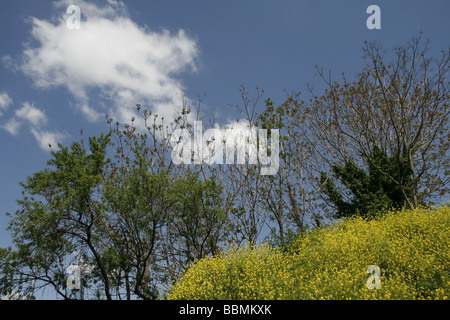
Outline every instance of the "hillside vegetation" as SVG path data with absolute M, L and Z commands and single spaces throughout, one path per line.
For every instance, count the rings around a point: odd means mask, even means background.
M 450 206 L 444 205 L 438 208 L 391 211 L 377 219 L 369 220 L 359 218 L 345 219 L 326 228 L 318 228 L 310 231 L 299 237 L 288 249 L 284 251 L 266 244 L 238 248 L 231 246 L 219 255 L 202 259 L 192 264 L 168 294 L 168 299 L 447 299 L 450 295 Z M 371 265 L 377 265 L 381 271 L 380 277 L 381 289 L 369 289 L 368 284 L 370 275 L 366 269 Z

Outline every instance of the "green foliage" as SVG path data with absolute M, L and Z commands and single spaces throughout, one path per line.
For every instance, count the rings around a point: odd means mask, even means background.
M 218 251 L 220 242 L 227 232 L 226 228 L 227 216 L 223 207 L 224 203 L 222 188 L 213 175 L 207 180 L 200 180 L 197 174 L 188 170 L 185 176 L 175 181 L 167 196 L 169 201 L 176 201 L 172 209 L 176 212 L 171 221 L 178 231 L 178 235 L 184 242 L 189 253 L 185 262 L 187 264 L 193 261 L 214 253 Z
M 131 139 L 135 137 L 132 132 L 127 132 L 129 156 L 124 154 L 125 148 L 117 148 L 114 158 L 106 157 L 111 143 L 110 134 L 89 138 L 89 147 L 85 147 L 82 141 L 52 152 L 52 159 L 48 161 L 49 167 L 32 175 L 22 184 L 24 198 L 18 201 L 20 208 L 9 222 L 15 248 L 1 249 L 0 254 L 0 289 L 2 294 L 15 291 L 32 297 L 36 280 L 40 287 L 51 285 L 62 298 L 72 298 L 74 293 L 66 288 L 67 268 L 71 262 L 82 266 L 82 285 L 84 291 L 101 298 L 111 299 L 120 295 L 129 299 L 133 296 L 144 299 L 157 299 L 159 288 L 172 280 L 189 262 L 216 252 L 225 234 L 226 215 L 220 183 L 213 176 L 208 179 L 201 179 L 198 173 L 188 171 L 176 177 L 170 176 L 165 168 L 153 167 L 154 160 L 145 145 L 138 143 L 130 144 Z
M 283 117 L 286 115 L 284 106 L 279 106 L 275 108 L 274 102 L 269 98 L 265 100 L 266 108 L 258 117 L 258 121 L 254 124 L 257 126 L 261 125 L 261 129 L 281 129 L 285 127 L 286 123 Z
M 191 165 L 176 166 L 171 160 L 171 132 L 177 129 L 193 130 L 189 109 L 183 105 L 177 118 L 168 121 L 137 104 L 138 126 L 133 116 L 130 124 L 121 125 L 106 115 L 110 134 L 89 138 L 88 145 L 81 141 L 53 152 L 47 168 L 32 175 L 22 184 L 23 198 L 18 201 L 19 209 L 9 222 L 15 248 L 0 249 L 0 294 L 17 292 L 31 298 L 36 287 L 52 286 L 62 298 L 74 298 L 65 283 L 67 266 L 72 263 L 82 264 L 82 286 L 89 297 L 112 299 L 156 299 L 183 273 L 168 297 L 175 298 L 291 299 L 320 298 L 448 298 L 448 208 L 432 211 L 420 209 L 386 214 L 388 209 L 415 208 L 447 195 L 449 189 L 448 82 L 446 77 L 449 60 L 448 52 L 443 52 L 441 60 L 435 63 L 427 56 L 428 44 L 422 45 L 419 37 L 394 51 L 394 61 L 390 64 L 384 61 L 382 50 L 374 44 L 368 44 L 363 48 L 366 64 L 355 81 L 333 81 L 318 68 L 319 75 L 327 85 L 325 91 L 318 95 L 310 89 L 311 97 L 305 101 L 301 92 L 290 95 L 278 106 L 269 98 L 265 100 L 265 110 L 258 115 L 255 108 L 264 91 L 258 89 L 254 99 L 241 87 L 242 106 L 236 108 L 252 128 L 277 129 L 280 133 L 278 172 L 274 175 L 259 175 L 261 164 Z M 383 291 L 367 291 L 364 284 L 365 270 L 371 264 L 378 264 L 384 272 Z M 218 255 L 227 243 L 255 243 L 264 235 L 263 230 L 271 230 L 268 238 L 272 245 L 235 247 Z M 333 218 L 345 218 L 330 228 L 321 227 L 331 210 L 336 210 Z M 200 99 L 196 119 L 201 118 Z M 186 267 L 195 261 L 194 266 L 184 273 Z M 269 129 L 267 139 L 272 139 Z
M 386 153 L 376 146 L 367 159 L 368 174 L 364 169 L 360 168 L 352 161 L 347 161 L 344 166 L 334 165 L 332 168 L 336 177 L 345 188 L 343 191 L 340 191 L 333 180 L 329 178 L 325 172 L 321 172 L 321 182 L 324 187 L 324 192 L 330 201 L 336 206 L 337 210 L 335 214 L 335 218 L 348 217 L 358 215 L 365 217 L 374 217 L 380 212 L 394 208 L 401 208 L 405 203 L 405 196 L 402 191 L 405 189 L 409 197 L 411 194 L 412 174 L 407 162 L 406 151 L 406 147 L 401 155 L 389 157 Z M 349 201 L 344 200 L 347 193 L 350 193 Z M 402 181 L 400 185 L 395 181 Z

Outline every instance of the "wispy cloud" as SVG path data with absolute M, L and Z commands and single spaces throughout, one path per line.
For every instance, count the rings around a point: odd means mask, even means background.
M 18 118 L 23 119 L 28 121 L 34 126 L 41 126 L 47 123 L 47 118 L 44 112 L 44 111 L 41 110 L 35 107 L 33 103 L 25 102 L 22 107 L 23 108 L 17 109 L 15 113 Z
M 65 137 L 66 139 L 66 134 L 58 132 L 50 132 L 50 131 L 33 128 L 29 129 L 33 135 L 38 143 L 41 149 L 42 149 L 49 152 L 50 148 L 54 149 L 58 149 L 58 142 L 61 142 Z
M 196 40 L 190 37 L 182 30 L 172 33 L 166 30 L 159 32 L 153 31 L 147 26 L 139 26 L 131 19 L 123 1 L 107 0 L 103 5 L 82 0 L 59 0 L 54 2 L 55 7 L 60 14 L 47 20 L 30 16 L 32 42 L 27 43 L 20 59 L 15 59 L 8 55 L 2 57 L 1 61 L 4 66 L 15 72 L 20 71 L 33 80 L 34 86 L 45 90 L 59 87 L 66 88 L 73 98 L 77 109 L 90 121 L 100 120 L 106 112 L 121 122 L 128 122 L 135 115 L 137 103 L 149 108 L 155 113 L 170 119 L 176 116 L 176 108 L 190 102 L 184 95 L 185 89 L 178 77 L 180 73 L 188 71 L 195 72 L 198 49 Z M 68 134 L 46 129 L 47 124 L 52 121 L 42 108 L 36 107 L 33 103 L 25 102 L 6 123 L 0 126 L 12 135 L 18 135 L 22 128 L 28 128 L 42 149 L 49 150 L 48 145 L 56 147 Z M 77 5 L 81 10 L 81 28 L 72 30 L 67 27 L 66 21 L 69 16 L 65 10 L 71 5 Z M 5 92 L 0 94 L 0 116 L 12 103 L 12 98 Z
M 85 1 L 61 0 L 54 3 L 61 11 L 61 16 L 48 21 L 31 17 L 32 27 L 31 35 L 39 45 L 23 50 L 24 62 L 20 69 L 33 80 L 35 85 L 41 88 L 66 87 L 73 96 L 80 111 L 85 114 L 88 120 L 97 120 L 103 114 L 108 112 L 124 121 L 130 121 L 122 117 L 132 114 L 137 103 L 148 106 L 155 112 L 169 118 L 175 115 L 175 106 L 180 107 L 185 100 L 183 83 L 176 78 L 177 74 L 188 70 L 195 71 L 198 52 L 197 42 L 181 30 L 172 35 L 169 31 L 156 32 L 135 23 L 129 16 L 123 2 L 110 0 L 102 7 Z M 65 9 L 72 4 L 79 5 L 82 15 L 81 28 L 72 30 L 67 27 Z M 111 102 L 112 108 L 107 111 L 91 104 L 90 94 L 100 91 L 102 97 Z
M 0 92 L 0 117 L 3 113 L 3 111 L 7 110 L 7 109 L 12 103 L 12 98 L 6 92 L 2 92 L 1 94 Z
M 32 103 L 28 102 L 24 102 L 21 108 L 15 111 L 15 116 L 12 117 L 5 123 L 1 127 L 12 135 L 14 136 L 18 135 L 20 128 L 25 124 L 38 143 L 39 147 L 45 151 L 50 151 L 49 144 L 54 149 L 58 149 L 58 142 L 62 142 L 67 137 L 66 133 L 46 130 L 42 128 L 48 123 L 48 119 L 44 111 L 38 108 Z
M 1 127 L 12 135 L 14 136 L 18 134 L 19 130 L 20 127 L 22 123 L 17 118 L 13 117 L 4 124 Z

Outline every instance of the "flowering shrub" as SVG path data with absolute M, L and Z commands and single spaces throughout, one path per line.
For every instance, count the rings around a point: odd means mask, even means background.
M 247 246 L 241 248 L 235 247 L 230 248 L 219 256 L 204 258 L 193 265 L 185 274 L 169 295 L 170 299 L 277 299 L 290 298 L 285 288 L 293 285 L 294 280 L 292 276 L 293 267 L 291 259 L 279 250 L 273 248 L 266 244 L 255 247 Z
M 375 220 L 365 220 L 360 218 L 346 219 L 327 228 L 315 229 L 299 237 L 286 252 L 265 244 L 257 246 L 231 247 L 220 255 L 203 259 L 193 264 L 172 288 L 168 295 L 168 299 L 447 299 L 450 295 L 450 206 L 443 206 L 437 209 L 417 209 L 386 213 L 383 217 Z M 381 289 L 369 289 L 367 282 L 370 275 L 366 271 L 369 265 L 377 265 L 381 270 L 380 281 Z

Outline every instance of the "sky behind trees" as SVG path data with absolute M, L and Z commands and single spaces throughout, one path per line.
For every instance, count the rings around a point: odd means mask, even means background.
M 436 56 L 449 45 L 448 39 L 450 4 L 446 0 L 418 1 L 192 1 L 80 1 L 72 0 L 50 1 L 20 1 L 2 2 L 0 13 L 0 142 L 2 149 L 0 179 L 0 248 L 10 244 L 9 232 L 5 230 L 8 222 L 5 212 L 14 212 L 17 208 L 15 200 L 20 198 L 19 181 L 44 168 L 50 156 L 48 144 L 68 144 L 79 139 L 79 130 L 83 129 L 87 136 L 108 130 L 103 114 L 107 113 L 122 121 L 130 120 L 137 102 L 169 118 L 182 103 L 195 106 L 197 95 L 204 96 L 202 110 L 207 114 L 215 111 L 217 121 L 226 122 L 240 118 L 228 106 L 240 102 L 239 90 L 241 83 L 251 90 L 257 86 L 265 90 L 264 98 L 270 97 L 279 104 L 284 100 L 284 91 L 305 91 L 308 83 L 319 88 L 322 84 L 315 74 L 316 64 L 332 72 L 337 78 L 342 71 L 350 78 L 362 68 L 361 47 L 364 40 L 377 40 L 387 52 L 394 46 L 403 45 L 420 32 L 431 41 L 431 55 Z M 381 8 L 381 29 L 368 30 L 366 8 L 374 4 Z M 77 5 L 81 11 L 80 29 L 70 30 L 65 21 L 71 16 L 65 12 L 70 5 Z

